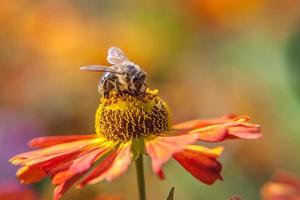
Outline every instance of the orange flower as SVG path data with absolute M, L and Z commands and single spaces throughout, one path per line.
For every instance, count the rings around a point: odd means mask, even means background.
M 300 200 L 300 179 L 294 175 L 291 174 L 283 171 L 277 171 L 273 177 L 270 182 L 268 182 L 262 187 L 261 191 L 262 199 L 265 200 Z
M 111 95 L 110 99 L 102 99 L 96 114 L 96 135 L 53 136 L 36 138 L 29 142 L 29 146 L 36 147 L 40 149 L 20 154 L 10 160 L 13 164 L 22 166 L 16 174 L 22 183 L 31 183 L 39 181 L 47 176 L 51 176 L 52 183 L 56 185 L 55 192 L 55 199 L 59 199 L 72 185 L 90 171 L 92 171 L 79 182 L 78 188 L 88 184 L 93 184 L 103 180 L 110 181 L 125 173 L 129 165 L 141 154 L 149 155 L 152 159 L 152 167 L 154 172 L 163 178 L 162 165 L 173 157 L 197 179 L 207 184 L 211 184 L 222 177 L 220 173 L 221 165 L 217 160 L 223 149 L 222 147 L 210 148 L 192 144 L 198 140 L 202 141 L 215 142 L 235 138 L 254 139 L 261 136 L 258 125 L 248 123 L 250 117 L 228 115 L 217 119 L 197 120 L 180 123 L 170 128 L 170 112 L 165 102 L 157 95 L 157 91 L 148 90 L 146 98 L 141 100 L 128 96 L 124 99 L 116 95 Z M 91 169 L 94 164 L 104 158 L 95 168 Z
M 17 155 L 10 160 L 13 164 L 22 166 L 16 174 L 22 183 L 31 183 L 39 181 L 49 175 L 56 186 L 54 193 L 54 199 L 58 199 L 73 185 L 78 181 L 78 187 L 82 187 L 88 184 L 93 184 L 103 180 L 111 181 L 125 173 L 131 163 L 145 154 L 151 157 L 153 170 L 160 178 L 164 177 L 162 166 L 172 157 L 176 160 L 197 179 L 207 184 L 211 184 L 222 177 L 220 173 L 222 167 L 217 159 L 223 151 L 223 147 L 209 148 L 192 144 L 198 141 L 217 142 L 227 139 L 241 138 L 246 139 L 255 139 L 261 136 L 259 126 L 248 122 L 250 117 L 229 115 L 217 119 L 197 120 L 185 122 L 172 126 L 170 110 L 166 102 L 158 96 L 158 90 L 147 89 L 142 96 L 120 94 L 114 91 L 110 92 L 109 97 L 102 97 L 95 118 L 95 124 L 96 134 L 91 135 L 55 136 L 36 138 L 29 142 L 29 146 L 39 148 L 39 149 Z

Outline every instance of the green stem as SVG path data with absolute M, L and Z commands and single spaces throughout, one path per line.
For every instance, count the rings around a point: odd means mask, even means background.
M 141 154 L 136 160 L 135 162 L 136 166 L 136 170 L 137 178 L 139 193 L 139 200 L 146 200 L 146 194 L 145 181 L 144 174 L 143 159 L 143 155 Z

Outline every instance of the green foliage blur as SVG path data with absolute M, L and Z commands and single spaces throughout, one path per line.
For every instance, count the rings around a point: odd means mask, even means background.
M 174 199 L 202 200 L 209 199 L 227 199 L 236 194 L 247 199 L 259 199 L 259 191 L 263 183 L 267 181 L 275 169 L 285 169 L 300 175 L 300 52 L 300 0 L 280 0 L 187 0 L 169 1 L 149 0 L 143 1 L 133 0 L 119 1 L 115 0 L 91 1 L 76 0 L 72 1 L 30 0 L 3 0 L 0 7 L 0 142 L 2 148 L 0 152 L 0 184 L 9 181 L 18 182 L 14 176 L 16 169 L 7 162 L 9 157 L 26 150 L 26 142 L 32 137 L 47 135 L 94 133 L 94 115 L 100 97 L 96 90 L 100 74 L 79 71 L 80 66 L 91 64 L 107 64 L 106 51 L 111 46 L 117 46 L 124 50 L 129 58 L 144 68 L 148 74 L 148 85 L 152 88 L 158 88 L 162 97 L 168 102 L 172 110 L 174 122 L 198 118 L 218 117 L 228 113 L 234 113 L 251 116 L 254 123 L 261 124 L 264 137 L 254 141 L 231 141 L 215 145 L 225 145 L 225 151 L 222 157 L 224 181 L 220 181 L 211 186 L 200 183 L 175 162 L 170 162 L 165 166 L 166 180 L 161 181 L 151 172 L 149 159 L 146 160 L 146 176 L 147 194 L 150 199 L 165 199 L 171 187 L 175 187 Z M 80 190 L 73 189 L 65 195 L 65 200 L 94 200 L 99 194 L 116 194 L 125 199 L 134 200 L 138 198 L 134 166 L 127 173 L 112 183 L 103 182 Z M 47 180 L 32 187 L 41 199 L 48 200 L 52 198 L 53 187 Z

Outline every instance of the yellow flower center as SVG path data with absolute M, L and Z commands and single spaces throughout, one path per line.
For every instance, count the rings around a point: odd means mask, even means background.
M 147 89 L 145 95 L 141 97 L 137 97 L 126 94 L 127 95 L 120 95 L 116 93 L 111 93 L 108 99 L 102 98 L 99 106 L 96 112 L 95 123 L 96 132 L 99 137 L 104 137 L 110 140 L 117 141 L 127 141 L 133 138 L 137 138 L 153 134 L 156 135 L 161 135 L 171 127 L 170 111 L 165 101 L 158 96 L 158 90 L 154 90 L 152 91 Z

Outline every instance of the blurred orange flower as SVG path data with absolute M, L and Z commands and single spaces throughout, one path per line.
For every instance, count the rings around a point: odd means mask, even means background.
M 244 23 L 245 19 L 249 19 L 249 17 L 255 16 L 260 9 L 264 7 L 265 1 L 266 0 L 239 1 L 241 0 L 223 0 L 219 1 L 205 0 L 188 0 L 183 2 L 189 10 L 193 11 L 195 15 L 197 15 L 201 20 L 203 19 L 207 21 L 209 25 L 226 26 L 224 27 L 230 26 L 236 23 Z
M 300 200 L 300 178 L 290 173 L 283 171 L 277 171 L 270 181 L 268 182 L 262 187 L 261 191 L 262 199 L 265 200 Z

